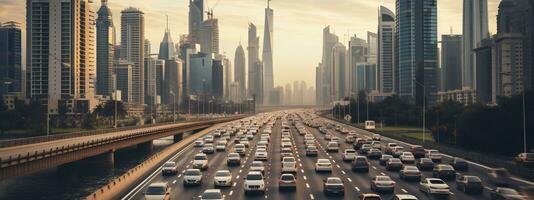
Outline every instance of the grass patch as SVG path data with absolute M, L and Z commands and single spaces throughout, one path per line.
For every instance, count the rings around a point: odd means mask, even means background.
M 419 133 L 402 133 L 401 136 L 403 137 L 415 139 L 423 141 L 423 133 L 421 132 Z M 425 135 L 425 141 L 427 141 L 434 142 L 434 138 L 432 136 L 429 132 L 426 132 Z
M 405 132 L 403 133 L 410 132 L 422 132 L 422 128 L 421 127 L 417 127 L 399 126 L 385 126 L 384 128 L 383 126 L 383 131 L 386 132 L 390 132 L 394 133 Z M 380 126 L 378 126 L 377 129 L 380 130 Z

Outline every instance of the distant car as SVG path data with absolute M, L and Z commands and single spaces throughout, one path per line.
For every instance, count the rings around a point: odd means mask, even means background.
M 232 185 L 233 181 L 231 172 L 228 170 L 219 170 L 215 172 L 214 179 L 214 186 L 217 187 L 228 187 Z
M 525 165 L 534 165 L 534 153 L 520 153 L 515 157 L 515 161 L 520 164 Z
M 198 169 L 207 169 L 208 167 L 208 159 L 206 154 L 202 153 L 199 153 L 194 156 L 193 164 L 193 168 Z
M 391 158 L 393 158 L 393 156 L 388 154 L 382 154 L 381 158 L 379 160 L 379 164 L 383 166 L 385 166 L 387 161 Z
M 170 193 L 171 189 L 169 185 L 166 183 L 160 182 L 158 183 L 153 183 L 148 186 L 146 191 L 144 193 L 144 198 L 147 200 L 169 200 L 170 198 Z
M 205 143 L 204 140 L 200 139 L 197 139 L 195 142 L 194 146 L 197 147 L 203 147 Z
M 306 156 L 316 156 L 318 155 L 318 151 L 316 146 L 309 146 L 307 147 L 306 148 Z
M 238 144 L 235 144 L 234 149 L 234 151 L 240 155 L 241 156 L 245 156 L 246 152 L 246 145 L 242 143 Z
M 244 185 L 245 194 L 247 194 L 251 192 L 259 192 L 264 193 L 266 188 L 265 186 L 265 182 L 262 174 L 258 171 L 250 171 L 246 176 L 245 178 Z
M 353 161 L 356 157 L 357 155 L 355 150 L 353 149 L 345 149 L 342 157 L 343 161 Z
M 430 170 L 434 168 L 434 163 L 431 159 L 427 158 L 421 158 L 416 164 L 417 167 L 421 170 Z
M 408 194 L 396 194 L 398 195 L 393 195 L 395 196 L 391 199 L 394 200 L 418 200 L 418 198 L 412 195 Z
M 296 174 L 297 172 L 297 165 L 295 157 L 284 157 L 282 160 L 282 167 L 281 172 L 284 173 L 292 173 Z
M 442 159 L 442 157 L 441 153 L 437 150 L 427 150 L 426 154 L 425 155 L 426 158 L 430 158 L 434 163 L 440 163 Z
M 202 194 L 200 198 L 200 200 L 223 200 L 225 199 L 225 195 L 223 195 L 220 189 L 206 189 Z
M 370 159 L 377 159 L 381 158 L 382 154 L 382 152 L 378 149 L 373 148 L 371 149 L 367 152 L 367 157 Z
M 266 150 L 258 148 L 257 150 L 256 148 L 256 151 L 254 155 L 254 160 L 263 161 L 267 161 L 268 159 L 268 154 Z
M 399 174 L 400 178 L 404 180 L 415 180 L 420 181 L 421 177 L 421 173 L 419 169 L 417 167 L 409 165 L 405 165 L 400 171 Z
M 226 146 L 227 142 L 224 140 L 220 140 L 215 147 L 216 151 L 226 151 Z
M 339 143 L 337 142 L 330 142 L 327 144 L 327 148 L 326 148 L 328 152 L 338 152 L 339 150 Z
M 359 150 L 359 153 L 363 155 L 367 155 L 368 151 L 371 149 L 372 149 L 372 148 L 371 144 L 363 144 Z
M 230 166 L 237 166 L 241 164 L 241 158 L 239 154 L 237 153 L 230 153 L 229 155 L 228 153 L 227 160 L 227 165 Z
M 332 170 L 332 165 L 330 161 L 331 160 L 325 159 L 318 159 L 315 165 L 315 171 L 318 172 L 331 172 Z
M 166 162 L 162 167 L 162 175 L 176 175 L 178 172 L 178 167 L 175 162 Z
M 422 146 L 418 145 L 413 145 L 411 146 L 410 147 L 410 151 L 414 156 L 414 157 L 418 159 L 419 158 L 425 157 L 425 153 L 426 153 L 424 148 Z
M 395 158 L 400 158 L 400 157 L 405 151 L 404 152 L 404 147 L 400 146 L 395 146 L 397 147 L 393 147 L 392 154 Z
M 419 186 L 419 190 L 428 194 L 434 194 L 451 195 L 449 186 L 443 181 L 443 180 L 435 178 L 426 178 L 421 181 Z
M 488 175 L 489 182 L 493 183 L 495 186 L 500 187 L 507 187 L 511 186 L 512 180 L 511 182 L 510 174 L 507 169 L 501 168 L 495 168 L 489 170 Z
M 403 166 L 403 164 L 400 159 L 396 158 L 390 158 L 386 163 L 386 170 L 391 171 L 399 171 Z
M 414 164 L 415 162 L 415 156 L 410 152 L 403 152 L 400 156 L 401 161 L 405 164 Z
M 456 157 L 449 163 L 449 164 L 454 167 L 455 170 L 458 171 L 467 171 L 469 167 L 468 162 L 460 158 Z
M 371 190 L 375 192 L 385 191 L 394 192 L 395 185 L 396 183 L 388 176 L 375 176 L 371 181 Z
M 250 167 L 250 171 L 258 171 L 263 174 L 264 174 L 265 167 L 262 161 L 253 161 Z
M 498 187 L 491 191 L 491 195 L 490 195 L 492 200 L 525 200 L 527 199 L 518 192 L 515 189 L 502 187 Z
M 184 186 L 197 185 L 202 185 L 203 180 L 202 177 L 202 172 L 198 169 L 187 169 L 184 173 L 183 178 L 183 182 Z
M 326 194 L 324 195 L 344 195 L 345 189 L 343 181 L 338 177 L 329 177 L 324 180 L 323 188 L 323 192 Z
M 363 193 L 359 195 L 358 199 L 361 200 L 382 200 L 382 197 L 381 199 L 380 195 L 372 193 Z
M 202 150 L 203 153 L 208 154 L 213 154 L 215 151 L 214 147 L 212 143 L 207 143 L 209 144 L 205 144 Z
M 281 159 L 284 157 L 293 156 L 293 152 L 291 148 L 282 148 L 280 154 L 281 152 Z
M 396 143 L 388 143 L 385 148 L 386 155 L 387 154 L 393 155 L 393 147 L 395 147 L 399 145 Z
M 349 135 L 345 137 L 345 142 L 348 143 L 354 143 L 355 139 L 356 139 L 355 136 Z
M 458 175 L 456 179 L 456 183 L 457 189 L 464 192 L 465 193 L 469 193 L 480 194 L 484 191 L 484 187 L 480 178 L 476 176 L 460 175 Z
M 381 135 L 377 134 L 373 134 L 372 136 L 372 140 L 376 141 L 380 141 L 381 139 Z
M 369 168 L 370 164 L 366 157 L 362 156 L 356 156 L 352 163 L 351 169 L 355 172 L 361 172 L 359 171 L 365 172 L 369 172 Z
M 287 173 L 280 175 L 279 184 L 279 189 L 296 189 L 297 187 L 297 182 L 296 177 L 292 174 L 285 174 Z
M 439 164 L 435 166 L 433 170 L 433 177 L 435 178 L 439 178 L 444 180 L 448 180 L 455 179 L 456 173 L 454 169 L 451 165 L 443 164 Z

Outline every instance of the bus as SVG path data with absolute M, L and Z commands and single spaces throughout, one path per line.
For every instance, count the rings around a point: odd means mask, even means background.
M 375 130 L 375 121 L 365 121 L 365 129 L 368 130 Z

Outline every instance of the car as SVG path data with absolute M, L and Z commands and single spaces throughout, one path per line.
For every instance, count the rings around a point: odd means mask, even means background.
M 441 153 L 437 150 L 427 150 L 426 154 L 425 155 L 426 158 L 430 158 L 434 163 L 440 163 L 442 159 L 442 157 Z
M 364 156 L 356 156 L 352 163 L 351 167 L 352 171 L 357 172 L 369 172 L 370 163 L 369 163 L 368 159 Z
M 493 183 L 495 186 L 500 187 L 507 187 L 511 186 L 512 181 L 510 177 L 510 173 L 506 169 L 502 168 L 494 168 L 489 170 L 488 175 L 489 182 Z
M 400 156 L 401 161 L 405 164 L 414 164 L 415 162 L 415 156 L 410 152 L 403 152 Z
M 398 171 L 403 168 L 403 164 L 401 160 L 397 158 L 390 158 L 386 163 L 386 170 L 391 171 Z
M 262 161 L 254 161 L 251 163 L 250 170 L 251 171 L 258 171 L 263 174 L 264 174 L 265 167 Z
M 318 172 L 331 172 L 332 170 L 332 165 L 330 161 L 331 160 L 325 159 L 318 159 L 316 162 L 315 167 L 315 171 Z
M 316 144 L 317 143 L 313 140 L 306 140 L 305 143 L 305 147 L 310 146 L 315 146 Z
M 241 143 L 239 144 L 235 144 L 234 149 L 234 151 L 240 155 L 241 156 L 245 156 L 246 152 L 246 145 Z
M 382 200 L 382 197 L 381 199 L 380 195 L 372 193 L 363 193 L 359 195 L 358 199 L 361 200 Z
M 255 153 L 254 156 L 254 160 L 263 161 L 267 161 L 268 159 L 268 154 L 266 150 L 265 149 L 257 148 Z
M 460 158 L 456 157 L 454 157 L 452 161 L 449 164 L 454 167 L 455 170 L 458 171 L 467 171 L 469 167 L 468 162 Z
M 168 200 L 170 199 L 170 195 L 171 189 L 168 183 L 160 182 L 156 183 L 153 183 L 149 185 L 144 193 L 144 199 L 149 200 Z
M 203 139 L 197 139 L 194 144 L 195 147 L 203 147 L 205 143 Z
M 426 154 L 424 147 L 423 147 L 419 145 L 411 145 L 410 147 L 410 151 L 414 156 L 414 157 L 418 159 L 419 158 L 425 157 L 425 152 Z
M 353 144 L 353 148 L 357 150 L 360 150 L 364 143 L 365 145 L 368 142 L 367 139 L 363 138 L 357 138 Z
M 285 173 L 281 175 L 279 179 L 279 188 L 280 190 L 285 189 L 296 189 L 297 187 L 297 182 L 296 177 L 292 174 Z
M 293 147 L 293 144 L 290 142 L 282 142 L 281 145 L 282 148 L 289 148 Z
M 408 194 L 397 194 L 393 196 L 392 200 L 418 200 L 418 198 L 412 195 Z
M 394 192 L 395 186 L 396 183 L 388 176 L 375 176 L 371 181 L 370 186 L 371 184 L 371 190 L 375 192 L 385 191 Z
M 223 195 L 220 189 L 208 189 L 204 191 L 200 197 L 200 200 L 223 200 L 225 199 L 225 195 Z
M 363 155 L 366 155 L 371 148 L 372 150 L 372 148 L 371 144 L 363 144 L 359 150 L 359 153 Z
M 204 140 L 205 143 L 213 143 L 214 139 L 214 137 L 210 135 L 209 135 L 205 137 Z
M 416 165 L 419 169 L 424 171 L 425 170 L 430 170 L 434 168 L 434 163 L 431 159 L 427 158 L 420 158 L 418 162 L 417 161 Z
M 344 195 L 345 189 L 344 182 L 338 177 L 329 177 L 323 180 L 324 183 L 323 186 L 323 191 L 325 195 Z
M 328 133 L 324 135 L 324 139 L 326 140 L 330 140 L 332 137 L 333 136 L 329 133 Z
M 217 187 L 227 187 L 231 186 L 233 182 L 232 177 L 232 173 L 228 170 L 219 170 L 215 172 L 214 179 L 214 186 Z
M 382 153 L 379 149 L 373 148 L 371 149 L 367 152 L 367 157 L 370 159 L 377 159 L 381 158 L 382 154 Z
M 433 178 L 425 178 L 420 182 L 419 189 L 421 191 L 428 194 L 434 194 L 449 195 L 451 194 L 449 186 L 442 180 L 441 179 Z
M 400 171 L 399 174 L 400 178 L 404 180 L 413 180 L 420 181 L 421 177 L 421 172 L 417 167 L 409 165 L 405 165 Z
M 335 142 L 339 143 L 340 142 L 340 138 L 338 137 L 332 137 L 330 140 L 330 142 Z
M 184 172 L 183 177 L 183 182 L 184 186 L 197 185 L 202 185 L 203 180 L 202 177 L 202 172 L 198 169 L 188 169 Z
M 373 134 L 372 136 L 372 140 L 376 141 L 380 141 L 381 139 L 381 135 L 377 134 Z
M 245 194 L 247 194 L 251 192 L 258 192 L 265 193 L 265 188 L 266 190 L 264 178 L 262 173 L 258 171 L 250 171 L 244 178 L 244 186 Z
M 176 162 L 166 162 L 162 167 L 162 175 L 176 175 L 178 172 L 178 165 L 177 167 Z
M 525 165 L 525 166 L 530 165 L 534 165 L 534 153 L 519 153 L 514 159 L 518 164 Z
M 379 164 L 383 166 L 385 166 L 387 162 L 390 158 L 393 158 L 393 156 L 388 154 L 382 154 L 381 158 L 379 160 Z
M 284 157 L 282 160 L 282 167 L 281 172 L 284 173 L 292 173 L 296 174 L 297 172 L 297 166 L 296 159 L 293 157 Z
M 195 155 L 193 161 L 193 168 L 198 169 L 203 169 L 203 170 L 208 168 L 208 159 L 206 154 L 202 153 L 199 153 Z
M 502 187 L 498 187 L 493 190 L 492 190 L 490 195 L 492 200 L 526 200 L 526 197 L 525 197 L 515 190 L 516 189 Z
M 371 143 L 371 148 L 373 148 L 381 150 L 382 146 L 381 148 L 381 143 L 378 141 L 371 141 L 370 145 Z
M 215 151 L 214 147 L 212 143 L 207 143 L 209 144 L 205 144 L 202 150 L 203 153 L 208 154 L 213 154 Z
M 306 156 L 317 156 L 318 154 L 318 150 L 316 146 L 309 146 L 307 147 L 306 148 L 306 153 L 305 151 Z
M 400 146 L 397 146 L 393 147 L 392 151 L 393 151 L 392 153 L 393 157 L 397 158 L 401 158 L 400 157 L 404 152 L 404 147 Z
M 457 189 L 464 192 L 465 193 L 470 193 L 479 194 L 483 193 L 484 187 L 482 182 L 480 178 L 476 176 L 462 175 L 457 175 L 456 181 L 456 185 Z
M 348 143 L 354 143 L 356 139 L 355 136 L 351 135 L 349 135 L 345 137 L 345 142 Z
M 326 147 L 327 152 L 338 152 L 339 150 L 339 143 L 337 142 L 329 142 L 327 145 L 327 149 Z
M 221 140 L 219 141 L 218 141 L 216 146 L 215 147 L 216 151 L 226 151 L 226 146 L 227 142 L 225 140 Z
M 357 155 L 355 150 L 353 149 L 345 149 L 342 157 L 343 161 L 348 161 L 352 162 L 356 157 Z
M 256 144 L 259 145 L 266 146 L 266 147 L 270 146 L 269 145 L 268 146 L 269 142 L 265 140 L 261 141 L 260 141 Z
M 250 143 L 248 139 L 245 137 L 243 137 L 243 139 L 242 137 L 239 143 L 239 144 L 243 144 L 245 147 L 249 147 Z
M 385 148 L 386 155 L 387 154 L 393 155 L 393 147 L 395 147 L 399 145 L 396 143 L 388 143 Z
M 227 166 L 239 166 L 241 163 L 241 158 L 239 154 L 237 153 L 229 153 L 227 157 Z
M 284 157 L 293 156 L 293 152 L 291 148 L 282 148 L 280 154 L 281 152 L 281 159 Z
M 451 165 L 445 164 L 439 164 L 435 166 L 433 170 L 433 177 L 435 178 L 439 178 L 444 180 L 448 180 L 455 179 L 456 173 L 454 169 Z

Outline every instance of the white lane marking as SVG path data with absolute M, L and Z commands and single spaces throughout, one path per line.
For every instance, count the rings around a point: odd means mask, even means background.
M 357 187 L 354 188 L 359 192 L 361 190 Z
M 243 168 L 246 166 L 244 165 L 240 166 Z
M 232 196 L 233 192 L 233 191 L 234 190 L 230 191 L 229 196 Z
M 302 177 L 304 178 L 302 179 L 307 180 L 307 177 L 305 176 Z
M 238 176 L 237 174 L 236 179 L 239 179 L 239 175 Z
M 336 168 L 341 168 L 339 164 L 335 165 L 338 167 Z
M 403 189 L 401 189 L 404 193 L 408 193 L 407 190 Z
M 314 199 L 314 197 L 311 193 L 310 195 L 310 199 L 314 200 L 312 199 Z
M 302 163 L 299 163 L 299 166 L 302 167 Z
M 242 170 L 240 168 L 239 173 L 242 173 Z
M 381 175 L 385 176 L 385 173 L 381 172 Z
M 336 161 L 334 160 L 331 161 L 334 163 L 336 163 Z
M 346 178 L 350 181 L 348 182 L 352 182 L 352 179 L 350 178 Z
M 371 167 L 376 170 L 377 168 L 374 166 Z
M 306 187 L 309 188 L 310 188 L 309 184 L 307 183 L 306 182 Z
M 233 187 L 235 187 L 237 183 L 235 181 L 232 186 Z
M 304 173 L 304 171 L 305 170 L 301 169 L 301 172 Z
M 269 196 L 265 195 L 265 199 L 268 199 L 268 197 Z
M 346 174 L 346 172 L 344 170 L 340 171 L 344 174 Z
M 176 184 L 177 180 L 175 180 L 171 183 L 173 184 Z
M 176 177 L 179 178 L 181 177 L 181 174 L 180 174 Z

